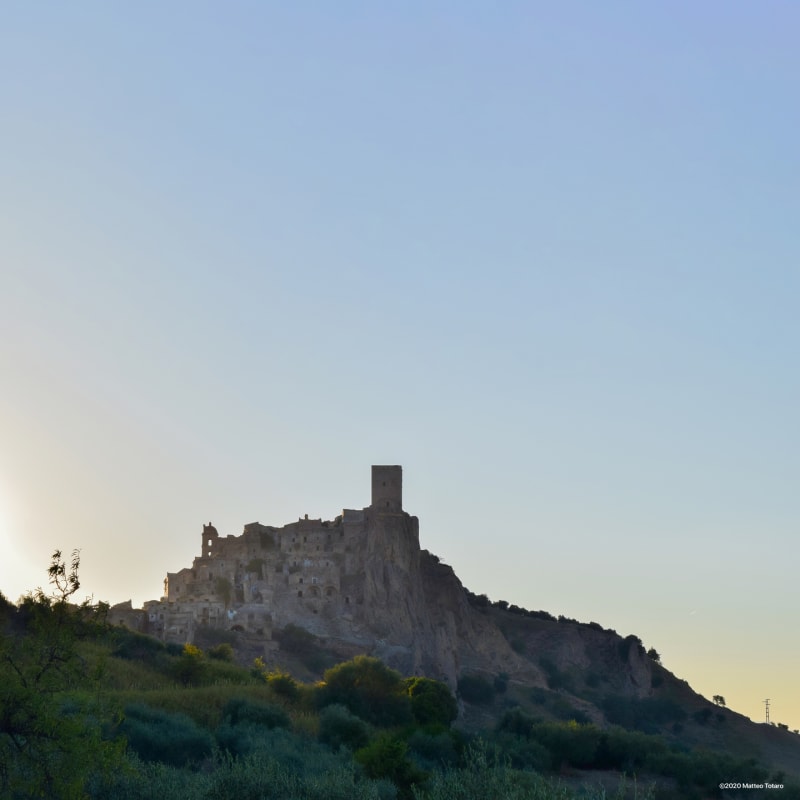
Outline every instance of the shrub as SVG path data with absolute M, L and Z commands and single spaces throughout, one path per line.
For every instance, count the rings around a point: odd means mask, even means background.
M 112 655 L 122 659 L 138 661 L 148 663 L 153 663 L 167 652 L 165 645 L 160 641 L 152 637 L 137 633 L 124 628 L 115 629 L 112 635 L 113 639 L 116 643 L 112 651 Z
M 661 658 L 659 653 L 655 649 L 651 647 L 647 652 L 647 656 L 657 664 L 661 664 Z
M 426 775 L 412 764 L 408 756 L 408 744 L 399 737 L 386 733 L 382 733 L 368 745 L 355 753 L 355 759 L 363 767 L 365 775 L 374 779 L 386 778 L 392 781 L 399 789 L 402 797 L 411 798 L 411 787 L 425 779 Z
M 509 762 L 511 767 L 518 769 L 541 771 L 549 771 L 553 762 L 553 756 L 547 748 L 538 742 L 530 740 L 524 737 L 505 732 L 500 732 L 493 735 L 492 743 L 498 746 L 503 755 Z
M 458 713 L 457 702 L 447 686 L 442 682 L 422 677 L 412 677 L 405 681 L 406 690 L 411 702 L 411 710 L 415 721 L 421 725 L 441 725 L 447 728 L 457 717 Z
M 198 727 L 190 717 L 179 713 L 172 714 L 141 704 L 131 704 L 125 708 L 124 718 L 119 727 L 119 731 L 127 738 L 130 747 L 145 761 L 158 761 L 176 766 L 182 766 L 195 761 L 201 760 L 210 754 L 214 742 L 208 732 Z
M 563 787 L 556 787 L 535 773 L 521 771 L 509 768 L 507 763 L 494 754 L 488 753 L 486 744 L 480 740 L 469 747 L 464 768 L 435 772 L 422 793 L 415 786 L 413 790 L 415 798 L 430 800 L 509 800 L 565 800 L 569 796 Z
M 362 655 L 327 670 L 324 674 L 324 681 L 317 693 L 317 703 L 321 707 L 336 703 L 346 706 L 352 713 L 376 725 L 387 726 L 407 723 L 412 720 L 411 702 L 400 674 L 384 665 L 379 659 Z
M 289 673 L 278 671 L 266 673 L 265 679 L 268 685 L 276 694 L 292 700 L 296 699 L 300 693 L 300 688 L 297 682 Z
M 201 796 L 207 800 L 268 800 L 379 800 L 392 797 L 390 785 L 361 779 L 356 770 L 320 746 L 313 748 L 306 747 L 309 758 L 299 764 L 269 750 L 260 750 L 238 759 L 228 761 L 210 777 L 210 789 Z
M 468 702 L 476 704 L 489 704 L 494 700 L 495 692 L 493 684 L 486 678 L 480 675 L 474 674 L 468 674 L 460 676 L 457 686 L 458 693 L 462 699 Z
M 547 748 L 553 756 L 553 767 L 557 768 L 564 762 L 578 768 L 589 768 L 594 766 L 601 739 L 601 731 L 593 725 L 585 725 L 573 721 L 566 723 L 539 723 L 531 728 L 530 738 Z
M 643 645 L 640 638 L 632 634 L 624 638 L 618 645 L 618 651 L 620 659 L 624 662 L 628 660 L 631 648 L 636 647 L 643 656 L 645 652 Z
M 353 714 L 345 706 L 335 704 L 324 708 L 320 715 L 319 740 L 336 751 L 343 746 L 351 750 L 356 750 L 367 745 L 369 738 L 369 727 L 366 722 Z
M 292 624 L 287 624 L 280 632 L 276 632 L 275 637 L 280 643 L 281 649 L 288 653 L 295 655 L 302 656 L 311 654 L 314 650 L 317 644 L 317 637 L 302 627 Z
M 127 768 L 119 770 L 109 779 L 90 778 L 85 788 L 87 796 L 94 800 L 153 800 L 153 798 L 169 798 L 169 800 L 195 800 L 200 797 L 205 797 L 209 784 L 208 776 L 197 771 L 191 771 L 156 762 L 143 762 L 133 753 L 129 753 Z
M 202 650 L 192 644 L 186 643 L 183 647 L 180 655 L 176 662 L 172 665 L 172 673 L 174 677 L 184 685 L 195 685 L 201 682 L 206 673 L 206 666 Z
M 223 721 L 235 725 L 242 723 L 248 723 L 269 728 L 290 728 L 291 722 L 284 709 L 277 705 L 256 702 L 242 697 L 230 699 L 223 709 L 222 716 Z
M 248 563 L 245 569 L 246 572 L 256 574 L 262 580 L 264 576 L 263 569 L 265 563 L 264 559 L 258 558 L 253 558 Z
M 221 643 L 213 647 L 209 650 L 208 654 L 210 658 L 226 662 L 233 662 L 234 658 L 234 652 L 230 643 Z
M 473 605 L 479 608 L 483 609 L 488 608 L 491 604 L 491 602 L 486 594 L 476 595 L 472 593 L 468 593 L 468 601 Z
M 555 663 L 548 656 L 542 656 L 539 660 L 540 665 L 545 673 L 547 679 L 548 687 L 552 690 L 564 689 L 571 690 L 573 687 L 573 681 L 570 675 L 559 670 Z
M 233 587 L 230 581 L 224 577 L 218 577 L 215 582 L 215 589 L 216 593 L 221 599 L 226 607 L 229 607 L 233 594 Z
M 539 721 L 521 709 L 514 709 L 505 713 L 495 728 L 499 732 L 507 732 L 525 738 L 530 738 L 533 725 Z
M 444 765 L 456 765 L 459 759 L 458 750 L 453 737 L 450 732 L 443 732 L 436 734 L 417 729 L 408 739 L 409 748 L 424 768 L 442 767 Z

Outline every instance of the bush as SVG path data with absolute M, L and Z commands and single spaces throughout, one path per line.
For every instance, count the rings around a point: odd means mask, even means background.
M 265 677 L 268 686 L 277 694 L 291 700 L 296 699 L 300 693 L 300 688 L 298 684 L 290 674 L 278 671 L 267 673 Z
M 372 779 L 388 778 L 399 788 L 401 797 L 411 798 L 411 787 L 424 780 L 427 775 L 413 765 L 408 756 L 408 744 L 399 737 L 386 733 L 382 733 L 368 745 L 355 753 L 355 759 L 363 768 L 366 775 Z
M 252 753 L 244 757 L 226 762 L 209 779 L 210 789 L 201 796 L 206 800 L 283 800 L 388 800 L 395 794 L 392 786 L 362 779 L 355 769 L 321 747 L 307 749 L 309 757 L 304 763 L 296 764 L 265 750 Z
M 362 655 L 325 671 L 323 684 L 317 691 L 317 702 L 319 707 L 335 704 L 344 705 L 354 714 L 376 725 L 385 726 L 404 724 L 412 720 L 411 701 L 405 690 L 405 684 L 400 674 L 384 665 L 379 659 Z
M 540 721 L 522 710 L 517 708 L 506 712 L 498 723 L 495 730 L 499 732 L 505 732 L 528 739 L 529 738 L 534 724 Z
M 600 730 L 592 725 L 581 724 L 572 721 L 567 723 L 539 723 L 531 728 L 530 738 L 542 745 L 552 754 L 553 760 L 552 767 L 556 769 L 565 762 L 575 767 L 586 769 L 595 765 L 602 734 Z
M 230 663 L 234 661 L 234 652 L 230 643 L 221 643 L 213 647 L 209 650 L 208 654 L 210 658 Z
M 343 746 L 351 750 L 356 750 L 367 745 L 369 738 L 369 726 L 361 719 L 350 712 L 345 706 L 334 704 L 325 708 L 320 714 L 319 741 L 337 751 Z
M 540 666 L 545 673 L 547 679 L 548 687 L 552 690 L 564 689 L 571 690 L 573 687 L 573 681 L 570 675 L 559 670 L 555 663 L 549 658 L 544 656 L 539 659 Z
M 248 723 L 268 728 L 288 728 L 292 723 L 282 707 L 272 704 L 260 703 L 240 697 L 230 699 L 223 709 L 222 716 L 223 721 L 235 726 L 241 723 Z
M 200 797 L 204 797 L 209 785 L 209 777 L 197 771 L 192 772 L 157 762 L 141 762 L 135 754 L 131 753 L 128 757 L 127 768 L 119 770 L 109 779 L 90 778 L 85 788 L 87 796 L 94 800 L 153 800 L 153 798 L 169 798 L 169 800 L 195 800 Z
M 457 686 L 458 694 L 464 701 L 476 704 L 489 704 L 494 700 L 495 690 L 492 682 L 480 675 L 474 674 L 468 674 L 460 676 Z
M 305 656 L 311 654 L 315 649 L 317 645 L 317 637 L 302 627 L 292 624 L 287 624 L 280 632 L 276 632 L 275 637 L 279 642 L 282 650 L 288 653 L 299 656 Z
M 405 681 L 406 690 L 411 702 L 411 711 L 416 722 L 421 725 L 439 725 L 447 727 L 457 718 L 458 713 L 457 702 L 447 686 L 442 682 L 422 677 L 412 677 Z
M 213 744 L 212 736 L 206 731 L 198 727 L 192 719 L 181 713 L 172 714 L 141 704 L 131 704 L 125 708 L 124 718 L 119 727 L 119 731 L 127 738 L 129 746 L 145 761 L 158 761 L 176 766 L 184 766 L 188 763 L 199 761 L 210 755 Z
M 618 645 L 618 651 L 620 659 L 624 662 L 628 661 L 631 648 L 636 648 L 642 656 L 646 653 L 640 638 L 632 634 L 624 638 Z
M 414 798 L 429 800 L 532 800 L 566 800 L 569 796 L 563 787 L 556 787 L 535 773 L 510 769 L 505 761 L 488 752 L 485 743 L 480 740 L 467 749 L 465 768 L 448 770 L 434 773 L 423 792 L 414 787 Z
M 436 734 L 426 732 L 422 730 L 416 730 L 408 739 L 409 748 L 424 768 L 429 768 L 456 765 L 459 759 L 457 744 L 449 731 Z
M 119 658 L 152 664 L 167 653 L 165 645 L 160 641 L 152 637 L 137 633 L 124 628 L 115 629 L 112 635 L 115 645 L 112 651 L 112 655 Z
M 553 757 L 549 750 L 538 742 L 530 740 L 524 737 L 505 732 L 498 732 L 492 738 L 492 743 L 498 746 L 503 755 L 509 762 L 511 767 L 517 769 L 541 771 L 549 771 L 553 762 Z
M 201 683 L 206 674 L 206 666 L 203 653 L 201 649 L 187 642 L 183 647 L 180 655 L 176 662 L 172 665 L 172 674 L 178 681 L 187 686 Z

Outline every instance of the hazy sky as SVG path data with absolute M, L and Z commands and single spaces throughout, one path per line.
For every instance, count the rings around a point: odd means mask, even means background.
M 769 696 L 773 719 L 800 728 L 797 621 L 800 503 L 800 315 L 798 35 L 800 8 L 795 2 L 463 2 L 349 3 L 5 3 L 0 35 L 0 587 L 12 599 L 44 582 L 51 550 L 82 548 L 83 589 L 109 602 L 158 598 L 165 573 L 191 565 L 205 521 L 232 535 L 252 520 L 277 525 L 370 504 L 370 464 L 403 464 L 405 508 L 420 517 L 421 545 L 440 555 L 475 593 L 637 634 L 697 690 L 759 720 Z

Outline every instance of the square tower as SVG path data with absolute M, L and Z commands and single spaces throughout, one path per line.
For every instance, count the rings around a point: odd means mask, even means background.
M 372 498 L 371 507 L 377 511 L 398 513 L 402 511 L 402 467 L 397 465 L 387 466 L 380 466 L 372 465 Z

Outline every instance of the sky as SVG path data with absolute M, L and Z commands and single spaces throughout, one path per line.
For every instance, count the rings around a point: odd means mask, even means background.
M 226 536 L 253 521 L 276 525 L 369 505 L 371 464 L 403 464 L 405 509 L 419 517 L 421 544 L 444 559 L 472 592 L 637 635 L 697 691 L 761 722 L 768 697 L 772 720 L 800 728 L 797 627 L 800 502 L 799 244 L 798 240 L 800 9 L 794 1 L 460 3 L 117 3 L 5 3 L 0 39 L 0 588 L 11 600 L 44 583 L 52 550 L 81 548 L 81 590 L 109 603 L 158 599 L 166 572 L 190 566 L 209 520 Z

